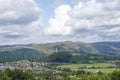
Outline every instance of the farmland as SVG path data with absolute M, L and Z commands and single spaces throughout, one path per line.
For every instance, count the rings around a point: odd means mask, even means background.
M 110 67 L 113 65 L 110 63 L 92 63 L 90 64 L 71 64 L 59 66 L 58 67 L 58 68 L 62 67 L 60 68 L 69 68 L 74 71 L 81 70 L 82 69 L 83 70 L 92 72 L 101 71 L 105 73 L 110 73 L 114 71 L 115 70 L 120 70 L 120 68 Z

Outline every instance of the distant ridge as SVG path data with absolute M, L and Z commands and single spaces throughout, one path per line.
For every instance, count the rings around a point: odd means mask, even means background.
M 100 54 L 107 55 L 116 56 L 120 56 L 120 42 L 100 42 L 90 43 L 78 42 L 80 41 L 74 42 L 70 41 L 67 41 L 63 42 L 56 42 L 52 43 L 36 44 L 20 45 L 13 45 L 9 46 L 11 45 L 5 46 L 0 46 L 0 51 L 6 51 L 20 49 L 24 48 L 28 48 L 33 49 L 46 54 L 50 54 L 56 51 L 56 47 L 57 49 L 57 51 L 68 51 L 72 52 L 85 53 Z

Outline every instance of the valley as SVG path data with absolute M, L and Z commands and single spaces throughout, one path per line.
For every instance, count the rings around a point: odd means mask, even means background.
M 49 43 L 43 44 L 39 44 L 21 45 L 1 46 L 0 49 L 0 74 L 3 74 L 7 76 L 1 76 L 0 79 L 6 78 L 4 79 L 6 80 L 11 80 L 18 79 L 23 80 L 20 78 L 31 80 L 70 80 L 101 80 L 99 79 L 108 80 L 115 80 L 119 79 L 120 67 L 120 49 L 119 42 L 106 42 L 92 43 L 74 42 L 69 41 L 65 42 Z M 11 73 L 13 74 L 16 76 L 12 76 Z M 19 74 L 22 77 L 18 77 Z M 15 75 L 17 73 L 18 75 Z M 119 76 L 114 76 L 117 75 Z

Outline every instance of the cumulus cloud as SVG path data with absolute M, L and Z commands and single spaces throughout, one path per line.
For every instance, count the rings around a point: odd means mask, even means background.
M 36 20 L 39 19 L 41 11 L 40 11 L 38 6 L 37 5 L 34 1 L 35 0 L 19 0 L 21 1 L 17 0 L 0 0 L 0 4 L 1 2 L 0 7 L 0 25 L 6 25 L 10 24 L 8 25 L 12 24 L 10 25 L 15 24 L 21 24 L 19 25 L 24 24 L 26 24 L 31 23 L 31 22 Z
M 1 40 L 0 41 L 1 45 L 8 44 L 14 44 L 27 43 L 34 42 L 38 41 L 39 37 L 39 35 L 38 35 L 42 25 L 43 25 L 41 20 L 42 18 L 42 14 L 41 10 L 35 1 L 36 0 L 0 0 L 0 36 Z
M 88 37 L 92 38 L 96 38 L 96 36 L 98 37 L 98 41 L 103 39 L 104 40 L 112 40 L 116 39 L 119 40 L 120 38 L 117 36 L 120 36 L 119 31 L 120 33 L 120 0 L 86 0 L 85 1 L 81 0 L 78 4 L 73 7 L 69 6 L 71 5 L 64 4 L 60 6 L 55 9 L 55 16 L 49 20 L 49 26 L 45 31 L 46 34 L 49 35 L 72 36 L 82 38 L 88 38 Z
M 59 6 L 65 2 L 62 0 L 54 0 L 53 7 L 55 7 Z
M 70 10 L 71 12 L 71 7 L 67 5 L 62 5 L 55 10 L 55 15 L 53 19 L 52 17 L 49 21 L 50 26 L 45 30 L 45 33 L 49 35 L 49 34 L 52 35 L 52 34 L 59 35 L 59 34 L 63 35 L 67 35 L 71 34 L 71 27 L 70 26 L 66 26 L 65 24 L 70 18 L 68 14 Z

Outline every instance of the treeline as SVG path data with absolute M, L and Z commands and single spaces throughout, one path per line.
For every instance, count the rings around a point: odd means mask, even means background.
M 64 52 L 56 52 L 52 54 L 45 58 L 43 58 L 43 61 L 50 62 L 58 62 L 73 63 L 83 63 L 98 62 L 103 62 L 108 61 L 119 60 L 120 58 L 119 57 L 115 57 L 102 55 L 97 54 L 83 53 L 78 53 Z
M 86 72 L 82 70 L 76 71 L 71 71 L 71 70 L 66 68 L 59 72 L 49 71 L 41 73 L 34 73 L 30 71 L 24 71 L 15 69 L 17 70 L 13 70 L 7 69 L 4 71 L 0 71 L 0 80 L 120 80 L 120 71 L 113 71 L 112 73 L 108 74 L 100 73 L 102 72 L 94 73 Z

